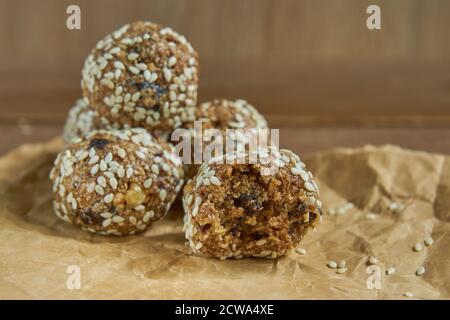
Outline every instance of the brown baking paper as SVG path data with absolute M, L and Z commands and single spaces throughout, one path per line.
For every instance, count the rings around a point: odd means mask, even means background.
M 356 206 L 344 215 L 324 215 L 322 225 L 305 237 L 300 246 L 308 252 L 303 256 L 295 252 L 277 260 L 251 259 L 221 261 L 193 255 L 185 244 L 182 228 L 182 209 L 176 204 L 165 220 L 157 223 L 143 235 L 119 238 L 92 235 L 61 221 L 53 214 L 51 188 L 48 176 L 55 154 L 61 147 L 61 141 L 57 139 L 47 143 L 23 146 L 0 158 L 0 298 L 12 298 L 167 299 L 408 299 L 402 295 L 406 292 L 414 293 L 414 298 L 431 299 L 450 299 L 450 157 L 406 150 L 392 146 L 337 149 L 307 157 L 305 161 L 317 178 L 325 208 L 338 207 L 350 201 Z M 381 289 L 368 289 L 367 259 L 370 254 L 378 255 Z M 68 289 L 66 285 L 71 265 L 79 266 L 81 289 Z M 325 266 L 329 260 L 346 260 L 348 271 L 343 275 Z M 435 243 L 418 253 L 411 250 L 415 243 L 422 242 L 427 235 L 432 235 Z M 394 201 L 405 206 L 400 212 L 393 212 L 387 208 Z M 414 274 L 419 265 L 424 265 L 427 271 L 420 278 Z M 385 270 L 392 265 L 398 270 L 395 274 L 387 276 Z

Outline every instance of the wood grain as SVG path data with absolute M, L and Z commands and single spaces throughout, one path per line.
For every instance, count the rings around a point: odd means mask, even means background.
M 381 1 L 341 0 L 314 1 L 310 0 L 227 0 L 140 0 L 126 1 L 112 0 L 80 1 L 52 0 L 0 1 L 0 123 L 7 124 L 25 116 L 37 123 L 62 123 L 69 107 L 80 94 L 80 72 L 85 56 L 98 40 L 122 24 L 139 19 L 147 19 L 170 26 L 187 36 L 201 55 L 200 101 L 218 97 L 245 98 L 258 107 L 271 121 L 274 126 L 347 125 L 380 126 L 421 126 L 446 127 L 450 125 L 450 44 L 448 38 L 450 27 L 450 2 L 443 0 L 418 1 L 414 0 Z M 82 31 L 70 31 L 65 28 L 66 8 L 71 3 L 79 4 L 82 11 Z M 379 4 L 382 10 L 382 30 L 370 31 L 365 27 L 366 7 L 372 3 Z

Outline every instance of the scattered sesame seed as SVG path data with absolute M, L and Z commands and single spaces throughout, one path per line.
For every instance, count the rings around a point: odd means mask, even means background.
M 159 174 L 159 167 L 155 164 L 154 163 L 151 167 L 152 172 L 156 174 Z
M 171 56 L 168 61 L 168 66 L 171 67 L 175 65 L 177 61 L 177 60 L 175 56 Z
M 337 274 L 341 274 L 345 273 L 348 269 L 345 267 L 342 267 L 338 268 L 336 272 Z
M 424 266 L 420 266 L 416 271 L 416 275 L 419 276 L 423 275 L 424 274 L 426 270 Z
M 97 183 L 103 187 L 106 187 L 106 180 L 103 176 L 99 176 L 97 179 Z
M 102 159 L 100 162 L 100 163 L 99 167 L 101 171 L 106 171 L 108 167 L 108 166 L 104 160 Z
M 421 244 L 421 242 L 420 244 L 419 242 L 415 244 L 413 248 L 413 251 L 418 252 L 422 251 L 423 247 Z
M 111 187 L 115 190 L 116 189 L 118 185 L 118 180 L 117 182 L 116 178 L 112 177 L 109 179 L 109 183 Z
M 88 165 L 92 165 L 98 162 L 99 160 L 99 158 L 96 154 L 94 157 L 90 158 L 89 162 L 88 160 Z
M 408 297 L 413 297 L 414 296 L 412 292 L 405 292 L 403 295 L 403 296 Z
M 378 263 L 379 261 L 378 257 L 371 255 L 369 258 L 369 264 L 374 265 Z
M 167 194 L 166 190 L 162 189 L 161 191 L 160 189 L 159 196 L 162 201 L 164 201 L 165 197 L 166 199 Z
M 304 186 L 307 191 L 314 192 L 315 190 L 315 189 L 313 184 L 309 182 L 306 182 L 305 181 Z
M 112 213 L 108 212 L 105 212 L 100 214 L 101 216 L 102 217 L 106 219 L 110 218 L 112 217 Z
M 128 60 L 132 61 L 136 60 L 139 56 L 139 54 L 132 52 L 133 53 L 129 53 L 127 57 Z
M 100 194 L 98 195 L 102 195 L 104 194 L 104 190 L 100 185 L 96 185 L 95 188 L 96 193 Z
M 131 178 L 131 177 L 133 174 L 134 173 L 132 168 L 130 167 L 128 167 L 126 171 L 126 176 L 127 178 Z
M 121 70 L 125 69 L 125 67 L 123 63 L 119 61 L 115 61 L 114 63 L 114 67 L 117 69 L 123 69 Z
M 295 249 L 296 253 L 297 253 L 301 255 L 305 255 L 306 254 L 306 250 L 302 248 L 297 248 Z
M 433 239 L 430 237 L 428 237 L 424 239 L 424 244 L 429 247 L 430 246 L 434 243 Z
M 332 269 L 336 269 L 337 267 L 337 263 L 334 261 L 332 260 L 328 262 L 327 265 L 328 267 Z
M 389 275 L 394 274 L 396 272 L 396 268 L 394 267 L 390 267 L 386 270 L 386 274 Z

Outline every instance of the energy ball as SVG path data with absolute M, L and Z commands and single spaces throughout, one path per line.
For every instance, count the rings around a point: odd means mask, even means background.
M 168 211 L 183 183 L 183 170 L 181 159 L 173 152 L 173 148 L 164 142 L 159 141 L 143 129 L 124 129 L 126 130 L 94 131 L 85 138 L 72 140 L 71 144 L 57 156 L 49 178 L 53 181 L 54 209 L 58 217 L 85 230 L 98 234 L 129 235 L 146 229 L 154 221 L 162 219 Z
M 94 116 L 96 112 L 89 108 L 87 98 L 83 98 L 77 100 L 75 104 L 69 111 L 68 117 L 65 124 L 63 134 L 64 143 L 68 144 L 72 139 L 83 137 L 87 135 L 92 132 L 95 128 L 93 121 Z
M 207 129 L 219 129 L 222 135 L 222 141 L 225 145 L 226 129 L 268 129 L 267 120 L 258 112 L 254 106 L 250 105 L 247 101 L 240 99 L 234 101 L 223 99 L 216 99 L 209 102 L 205 102 L 201 104 L 196 111 L 195 117 L 195 121 L 201 121 L 202 125 L 202 136 Z M 193 121 L 185 125 L 184 128 L 190 130 L 189 134 L 192 140 L 191 149 L 192 157 L 191 164 L 185 164 L 185 176 L 189 178 L 193 177 L 199 168 L 199 164 L 193 164 L 194 145 L 193 138 L 203 139 L 199 132 L 195 130 Z M 238 135 L 233 137 L 235 143 L 244 145 L 249 142 L 246 135 Z
M 198 55 L 184 36 L 180 35 L 171 29 L 149 22 L 138 21 L 124 26 L 106 37 L 98 43 L 86 60 L 83 67 L 81 84 L 84 96 L 88 98 L 91 108 L 97 111 L 99 115 L 95 118 L 96 124 L 109 125 L 115 127 L 141 127 L 150 130 L 171 130 L 180 126 L 185 122 L 193 119 L 197 100 L 198 76 Z
M 196 176 L 184 186 L 183 205 L 185 210 L 184 225 L 185 236 L 192 250 L 196 253 L 221 259 L 251 257 L 275 258 L 286 254 L 288 250 L 297 246 L 308 230 L 317 226 L 321 220 L 321 205 L 318 188 L 312 176 L 298 156 L 288 150 L 280 150 L 277 157 L 270 155 L 267 162 L 258 161 L 255 165 L 249 161 L 249 155 L 244 155 L 244 163 L 239 164 L 239 161 L 229 162 L 240 157 L 227 155 L 213 159 L 208 163 L 202 164 Z M 268 168 L 278 168 L 272 171 Z

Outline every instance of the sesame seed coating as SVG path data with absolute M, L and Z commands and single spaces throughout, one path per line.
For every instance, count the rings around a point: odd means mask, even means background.
M 127 129 L 125 130 L 102 130 L 94 131 L 82 139 L 75 139 L 57 156 L 50 178 L 53 183 L 54 203 L 55 213 L 62 219 L 89 231 L 102 234 L 126 235 L 145 230 L 154 221 L 162 219 L 168 211 L 183 183 L 183 169 L 181 160 L 175 153 L 171 146 L 155 138 L 143 129 Z M 157 165 L 165 165 L 168 170 L 162 171 L 156 176 L 150 168 L 155 157 L 161 158 L 161 162 Z M 149 180 L 153 181 L 151 185 L 145 182 Z M 137 156 L 136 152 L 140 153 L 143 157 Z
M 83 94 L 89 101 L 91 108 L 97 111 L 94 121 L 97 125 L 101 124 L 119 128 L 126 128 L 141 127 L 150 130 L 172 130 L 193 119 L 196 107 L 198 82 L 198 55 L 184 37 L 171 29 L 149 22 L 138 21 L 124 26 L 100 40 L 85 61 L 82 73 L 82 79 L 81 83 Z
M 305 183 L 299 175 L 291 174 L 291 168 L 300 166 L 300 159 L 289 150 L 281 150 L 278 158 L 274 156 L 269 158 L 269 162 L 253 164 L 249 162 L 249 155 L 245 156 L 245 163 L 225 163 L 224 158 L 230 158 L 234 155 L 227 155 L 213 159 L 208 163 L 202 164 L 196 176 L 185 185 L 183 195 L 183 204 L 185 212 L 184 223 L 185 236 L 192 250 L 197 253 L 222 259 L 232 258 L 253 257 L 275 258 L 286 254 L 288 250 L 297 247 L 307 230 L 318 225 L 321 219 L 321 208 L 318 201 L 319 193 L 317 189 L 310 191 L 304 188 Z M 261 172 L 276 161 L 282 162 L 275 173 L 266 175 Z M 207 179 L 216 182 L 206 184 Z

